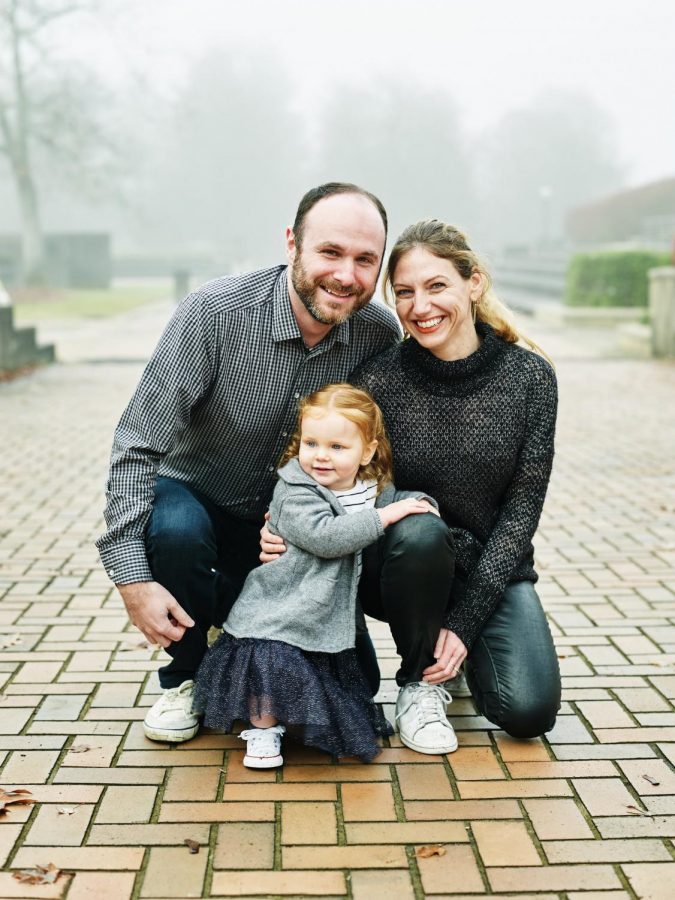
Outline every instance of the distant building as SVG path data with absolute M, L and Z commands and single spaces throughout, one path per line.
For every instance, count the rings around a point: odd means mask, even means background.
M 635 242 L 648 245 L 661 245 L 665 248 L 669 247 L 675 235 L 675 176 L 613 194 L 596 202 L 573 208 L 567 215 L 565 224 L 567 237 L 576 244 L 593 244 L 613 242 Z

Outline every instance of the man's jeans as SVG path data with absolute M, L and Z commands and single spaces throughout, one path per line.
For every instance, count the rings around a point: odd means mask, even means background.
M 146 532 L 146 544 L 153 578 L 169 590 L 196 623 L 179 642 L 171 644 L 167 651 L 173 659 L 159 670 L 160 685 L 167 689 L 193 677 L 207 648 L 208 627 L 222 625 L 249 571 L 258 565 L 260 523 L 247 522 L 229 515 L 185 483 L 160 476 L 157 481 L 153 510 Z M 454 550 L 450 533 L 442 520 L 430 513 L 408 517 L 388 528 L 384 537 L 363 552 L 364 567 L 358 599 L 366 613 L 389 623 L 402 663 L 396 678 L 399 684 L 421 679 L 422 670 L 434 662 L 433 651 L 448 601 L 454 570 Z M 467 677 L 480 713 L 516 737 L 532 737 L 552 728 L 560 702 L 560 682 L 557 660 L 545 616 L 532 584 L 525 582 L 510 585 L 475 645 L 467 664 Z M 357 629 L 356 651 L 374 694 L 379 687 L 379 670 L 372 642 L 365 628 Z

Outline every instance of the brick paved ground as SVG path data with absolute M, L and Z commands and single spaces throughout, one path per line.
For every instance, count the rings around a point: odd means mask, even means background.
M 157 654 L 143 647 L 97 562 L 92 540 L 101 529 L 101 493 L 112 426 L 140 370 L 136 357 L 167 310 L 159 306 L 95 331 L 85 327 L 69 344 L 68 359 L 127 357 L 127 361 L 56 366 L 0 388 L 3 427 L 0 500 L 0 781 L 5 788 L 28 787 L 38 802 L 0 818 L 0 897 L 146 898 L 210 896 L 436 897 L 496 893 L 502 896 L 616 900 L 622 897 L 670 898 L 674 895 L 675 781 L 675 602 L 674 365 L 599 358 L 589 337 L 548 331 L 537 335 L 557 358 L 562 398 L 556 471 L 537 543 L 541 592 L 555 633 L 564 677 L 564 705 L 555 730 L 543 741 L 513 742 L 476 715 L 469 699 L 451 705 L 461 749 L 447 758 L 422 757 L 402 748 L 395 737 L 373 765 L 342 762 L 290 747 L 283 773 L 244 771 L 238 738 L 206 733 L 186 745 L 173 748 L 144 740 L 140 720 L 157 695 Z M 9 871 L 50 863 L 68 871 L 51 887 L 25 887 Z M 383 701 L 393 702 L 395 660 L 385 627 L 374 627 L 384 673 Z M 445 855 L 420 859 L 419 846 L 442 843 Z M 199 854 L 189 854 L 185 837 L 201 843 Z M 113 337 L 127 334 L 134 340 L 115 345 Z

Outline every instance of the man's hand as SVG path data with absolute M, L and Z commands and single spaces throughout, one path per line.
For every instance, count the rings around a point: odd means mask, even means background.
M 461 664 L 467 656 L 467 648 L 455 633 L 445 628 L 441 628 L 434 652 L 436 663 L 423 671 L 423 680 L 430 684 L 439 684 L 457 675 Z
M 164 648 L 181 639 L 187 628 L 193 627 L 195 623 L 181 607 L 171 593 L 158 583 L 152 582 L 139 582 L 117 586 L 123 600 L 132 624 L 137 627 L 151 644 L 158 644 Z
M 260 531 L 261 538 L 260 541 L 261 552 L 258 557 L 262 563 L 272 562 L 278 559 L 287 549 L 282 537 L 274 534 L 268 529 L 267 524 L 270 517 L 268 511 L 265 515 L 265 523 Z

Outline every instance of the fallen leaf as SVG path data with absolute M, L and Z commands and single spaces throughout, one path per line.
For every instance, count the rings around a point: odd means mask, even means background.
M 659 786 L 660 782 L 649 775 L 643 773 L 642 778 L 645 780 L 650 784 L 654 786 Z
M 4 814 L 8 814 L 12 811 L 6 808 L 11 805 L 32 804 L 36 802 L 32 797 L 22 796 L 32 794 L 28 789 L 18 789 L 7 792 L 0 787 L 0 817 Z
M 568 654 L 564 654 L 558 653 L 557 656 L 558 659 L 564 659 L 568 658 Z
M 87 752 L 92 749 L 97 749 L 85 744 L 77 744 L 79 745 L 74 745 L 70 748 L 69 752 L 74 753 L 82 753 Z
M 64 806 L 56 808 L 59 815 L 72 815 L 76 810 L 79 806 Z
M 627 805 L 626 808 L 630 815 L 634 815 L 647 817 L 654 818 L 653 814 L 645 810 L 639 808 L 633 805 Z
M 419 847 L 416 852 L 416 855 L 421 858 L 429 858 L 435 856 L 442 856 L 446 854 L 446 850 L 441 844 L 435 844 L 431 845 L 427 845 Z
M 13 873 L 13 877 L 20 882 L 36 885 L 51 884 L 55 883 L 62 871 L 50 862 L 47 867 L 37 865 L 32 869 L 24 869 Z
M 4 638 L 0 649 L 5 649 L 20 644 L 22 640 L 22 635 L 16 632 L 14 635 Z
M 200 848 L 200 844 L 196 841 L 188 838 L 184 839 L 184 844 L 188 847 L 191 854 L 195 854 L 199 853 Z

